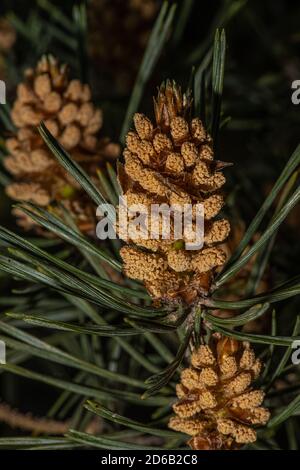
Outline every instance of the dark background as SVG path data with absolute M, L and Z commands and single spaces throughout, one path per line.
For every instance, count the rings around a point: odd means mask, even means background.
M 223 160 L 233 162 L 234 166 L 227 173 L 229 181 L 227 186 L 228 208 L 233 217 L 241 218 L 247 225 L 255 214 L 294 149 L 299 142 L 300 118 L 300 107 L 291 103 L 291 85 L 294 80 L 300 80 L 300 4 L 291 0 L 213 1 L 199 1 L 195 0 L 183 34 L 179 42 L 175 45 L 170 38 L 146 88 L 140 106 L 141 111 L 151 114 L 152 98 L 158 84 L 167 78 L 174 78 L 185 87 L 188 83 L 192 66 L 197 67 L 213 41 L 215 27 L 225 25 L 227 43 L 223 116 L 231 118 L 220 132 L 218 157 Z M 78 55 L 72 53 L 64 41 L 53 33 L 52 27 L 55 22 L 35 1 L 0 0 L 0 16 L 9 14 L 21 21 L 32 35 L 31 39 L 18 32 L 17 41 L 8 59 L 11 65 L 8 82 L 8 97 L 10 102 L 14 100 L 15 87 L 27 66 L 34 65 L 43 53 L 50 52 L 70 63 L 74 75 L 81 76 Z M 118 138 L 134 81 L 143 52 L 137 47 L 135 52 L 137 64 L 129 67 L 129 84 L 120 89 L 116 79 L 118 75 L 128 71 L 126 62 L 120 65 L 107 62 L 100 63 L 91 56 L 87 60 L 85 73 L 91 83 L 95 100 L 104 109 L 105 123 L 104 131 L 114 139 Z M 30 411 L 40 416 L 46 413 L 58 392 L 54 389 L 7 374 L 4 381 L 0 375 L 0 397 L 23 411 Z M 272 257 L 272 275 L 274 279 L 285 279 L 297 274 L 300 259 L 299 236 L 300 232 L 299 209 L 295 209 L 281 229 Z M 1 224 L 14 228 L 14 222 L 10 216 L 10 204 L 2 191 L 0 203 Z M 124 17 L 121 2 L 112 0 L 110 4 L 121 27 Z M 54 2 L 71 19 L 74 1 Z M 10 283 L 1 276 L 0 285 L 2 295 L 9 295 Z M 43 373 L 43 365 L 37 360 L 28 362 L 28 367 Z M 66 368 L 56 367 L 55 374 L 66 379 Z M 101 31 L 103 17 L 100 15 L 92 20 Z M 0 423 L 0 434 L 5 436 L 13 432 Z M 108 53 L 111 37 L 106 35 Z M 40 30 L 33 34 L 35 25 L 40 25 Z M 298 308 L 297 303 L 285 308 Z M 182 8 L 182 2 L 178 1 L 178 8 Z M 235 14 L 231 14 L 235 9 L 240 10 Z M 88 27 L 88 42 L 91 31 Z M 112 38 L 118 35 L 111 31 Z

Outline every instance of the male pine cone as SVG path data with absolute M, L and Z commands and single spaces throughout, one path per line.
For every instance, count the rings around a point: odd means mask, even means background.
M 142 237 L 138 239 L 128 240 L 130 244 L 123 247 L 121 251 L 125 272 L 128 277 L 143 281 L 152 297 L 160 301 L 183 301 L 190 304 L 209 292 L 215 269 L 224 264 L 226 256 L 224 252 L 218 245 L 226 239 L 231 228 L 227 219 L 212 220 L 219 214 L 224 202 L 220 189 L 226 181 L 221 169 L 222 163 L 214 160 L 212 141 L 199 118 L 190 119 L 191 99 L 189 95 L 181 93 L 181 89 L 173 82 L 168 81 L 162 85 L 154 102 L 155 118 L 155 126 L 145 115 L 137 113 L 134 117 L 135 131 L 128 132 L 126 140 L 126 148 L 124 152 L 125 165 L 119 167 L 119 178 L 128 207 L 132 204 L 142 204 L 149 209 L 152 204 L 166 203 L 170 206 L 176 204 L 181 207 L 185 204 L 193 204 L 193 214 L 197 203 L 203 203 L 205 220 L 204 233 L 204 245 L 201 250 L 186 250 L 187 239 L 177 240 L 173 238 L 165 239 L 159 233 L 159 239 Z
M 97 71 L 101 71 L 102 80 L 106 75 L 107 80 L 113 82 L 119 92 L 124 93 L 128 93 L 133 85 L 139 66 L 141 59 L 153 26 L 154 20 L 162 2 L 158 0 L 90 0 L 88 8 L 89 31 L 88 40 L 88 49 Z
M 256 432 L 253 425 L 265 425 L 270 416 L 269 410 L 260 406 L 264 398 L 264 391 L 252 389 L 251 384 L 260 374 L 261 364 L 247 342 L 241 342 L 214 334 L 210 345 L 202 345 L 193 352 L 191 358 L 191 366 L 183 370 L 181 374 L 181 383 L 177 385 L 176 391 L 179 401 L 173 405 L 173 409 L 177 416 L 170 418 L 169 427 L 174 430 L 185 433 L 192 436 L 188 443 L 193 450 L 235 450 L 244 445 L 256 441 Z
M 17 98 L 12 108 L 11 117 L 16 129 L 16 133 L 6 140 L 6 146 L 9 154 L 4 161 L 5 167 L 14 177 L 14 182 L 8 185 L 6 189 L 7 193 L 11 198 L 19 201 L 32 202 L 40 206 L 46 206 L 58 201 L 63 202 L 68 210 L 73 214 L 78 225 L 83 230 L 92 230 L 95 223 L 95 210 L 89 202 L 85 200 L 78 184 L 59 164 L 49 150 L 36 129 L 42 120 L 52 134 L 91 177 L 96 177 L 96 171 L 103 159 L 117 157 L 119 152 L 119 146 L 110 142 L 105 138 L 99 138 L 98 133 L 102 126 L 102 111 L 95 108 L 91 100 L 91 92 L 89 86 L 77 80 L 70 80 L 68 74 L 68 67 L 60 64 L 53 56 L 44 56 L 38 63 L 35 69 L 30 69 L 25 72 L 25 81 L 19 84 L 17 91 Z M 17 211 L 21 218 L 18 222 L 26 228 L 30 228 L 35 224 L 32 220 L 22 215 Z
M 0 17 L 0 80 L 5 80 L 7 83 L 8 67 L 7 68 L 8 63 L 7 56 L 10 52 L 13 47 L 16 40 L 16 32 L 14 28 L 5 17 Z

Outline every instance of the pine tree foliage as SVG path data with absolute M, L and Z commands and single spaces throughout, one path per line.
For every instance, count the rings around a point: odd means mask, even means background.
M 278 449 L 285 440 L 294 448 L 300 404 L 299 391 L 299 368 L 290 362 L 294 341 L 300 341 L 300 328 L 296 297 L 300 292 L 300 277 L 283 278 L 261 291 L 257 291 L 271 263 L 279 231 L 300 199 L 299 176 L 300 144 L 281 168 L 262 204 L 223 265 L 215 272 L 209 288 L 199 302 L 154 302 L 149 292 L 140 281 L 127 277 L 120 254 L 121 240 L 101 241 L 79 229 L 75 218 L 58 201 L 55 210 L 24 201 L 13 206 L 51 236 L 30 235 L 5 224 L 0 225 L 0 279 L 6 279 L 10 292 L 1 287 L 0 339 L 7 345 L 7 363 L 0 365 L 1 383 L 7 380 L 17 383 L 29 382 L 34 390 L 40 383 L 47 387 L 54 398 L 43 418 L 23 416 L 14 410 L 7 421 L 16 422 L 16 428 L 37 430 L 30 436 L 0 437 L 0 448 L 50 450 L 95 448 L 104 449 L 186 449 L 189 441 L 193 449 L 220 448 Z M 188 90 L 192 90 L 189 111 L 191 118 L 199 118 L 212 138 L 213 152 L 219 157 L 221 132 L 228 121 L 224 113 L 229 106 L 224 89 L 226 82 L 226 39 L 223 27 L 244 9 L 245 1 L 225 1 L 207 38 L 192 51 L 186 59 L 185 71 L 190 73 Z M 62 59 L 75 67 L 82 80 L 86 81 L 86 35 L 88 30 L 85 7 L 75 7 L 72 20 L 48 0 L 38 0 L 38 7 L 25 23 L 15 15 L 8 17 L 16 30 L 35 46 L 36 59 L 52 43 L 66 53 Z M 157 64 L 179 44 L 192 9 L 192 1 L 183 8 L 164 1 L 154 23 L 133 89 L 118 129 L 121 143 L 132 126 L 134 113 L 143 112 L 143 97 L 151 86 L 151 95 L 156 95 L 152 80 L 158 86 L 165 77 L 159 75 Z M 72 157 L 72 149 L 66 149 L 42 122 L 37 128 L 51 156 L 94 206 L 105 203 L 117 204 L 121 189 L 114 164 L 108 161 L 95 178 Z M 231 385 L 234 404 L 223 406 L 227 414 L 235 412 L 240 424 L 233 426 L 233 421 L 206 410 L 215 406 L 191 401 L 184 407 L 176 398 L 182 399 L 205 385 L 212 397 L 221 382 L 224 395 Z M 225 295 L 227 287 L 243 273 L 251 261 L 253 265 L 245 290 L 232 299 Z M 226 360 L 234 369 L 235 360 L 238 371 L 249 375 L 249 383 L 240 389 L 226 382 Z M 208 373 L 209 363 L 197 362 L 197 353 L 212 344 L 215 337 L 221 345 L 214 349 L 213 365 Z M 1 111 L 3 137 L 15 132 L 8 107 Z M 260 397 L 247 407 L 235 395 L 251 393 L 252 380 Z M 266 327 L 254 333 L 245 327 L 266 318 Z M 265 365 L 259 373 L 254 372 L 254 352 Z M 4 138 L 1 142 L 1 156 L 8 158 Z M 291 310 L 283 329 L 280 325 L 287 309 Z M 206 422 L 213 423 L 213 433 L 207 435 Z M 2 184 L 8 185 L 8 175 L 3 168 Z M 79 62 L 74 65 L 74 51 L 78 51 Z M 193 413 L 188 412 L 192 403 L 196 403 Z M 44 42 L 39 42 L 45 25 Z M 228 209 L 234 205 L 228 195 Z M 51 427 L 64 431 L 51 433 Z M 247 360 L 241 361 L 246 350 Z

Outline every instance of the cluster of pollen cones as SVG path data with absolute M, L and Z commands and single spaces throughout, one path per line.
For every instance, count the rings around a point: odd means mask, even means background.
M 163 237 L 161 232 L 153 238 L 135 237 L 121 250 L 126 276 L 143 281 L 152 297 L 159 301 L 183 301 L 190 304 L 209 292 L 215 269 L 223 265 L 226 258 L 224 250 L 219 246 L 227 237 L 230 231 L 229 222 L 223 218 L 215 219 L 224 204 L 221 189 L 225 182 L 225 178 L 222 172 L 223 163 L 215 160 L 211 139 L 199 118 L 190 119 L 191 101 L 189 95 L 183 94 L 175 83 L 168 81 L 159 89 L 157 98 L 154 102 L 155 114 L 155 125 L 144 114 L 134 114 L 135 131 L 128 132 L 124 154 L 126 165 L 119 167 L 119 179 L 128 204 L 142 204 L 146 207 L 156 204 L 176 205 L 183 208 L 187 204 L 193 205 L 193 215 L 197 204 L 202 204 L 204 209 L 204 246 L 198 250 L 185 249 L 190 240 L 184 236 L 181 240 Z
M 13 27 L 5 17 L 0 17 L 0 80 L 4 80 L 7 81 L 7 65 L 6 60 L 8 55 L 12 49 L 15 43 L 16 39 L 16 32 Z M 8 83 L 5 84 L 8 85 Z

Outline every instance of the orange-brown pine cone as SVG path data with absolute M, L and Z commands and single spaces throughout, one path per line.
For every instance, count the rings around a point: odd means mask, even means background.
M 117 89 L 121 92 L 128 92 L 135 80 L 136 76 L 144 50 L 162 0 L 93 0 L 90 4 L 88 12 L 89 24 L 89 39 L 88 43 L 90 56 L 95 64 L 96 68 L 109 75 L 109 78 L 115 82 Z
M 190 119 L 188 115 L 190 111 L 191 100 L 189 96 L 182 94 L 180 88 L 174 83 L 168 82 L 160 88 L 155 104 L 155 125 L 144 114 L 134 114 L 135 131 L 127 133 L 124 167 L 119 166 L 119 178 L 128 206 L 135 204 L 142 204 L 150 210 L 150 205 L 165 203 L 169 206 L 176 204 L 183 208 L 184 204 L 192 204 L 194 212 L 198 203 L 203 204 L 205 221 L 204 232 L 204 245 L 202 249 L 196 250 L 186 249 L 186 242 L 190 241 L 186 235 L 181 241 L 171 236 L 165 239 L 161 230 L 157 240 L 156 235 L 147 239 L 134 239 L 131 244 L 121 249 L 125 273 L 131 278 L 143 281 L 152 297 L 166 302 L 182 300 L 190 304 L 209 292 L 215 268 L 222 266 L 225 260 L 225 253 L 218 245 L 226 239 L 230 230 L 229 222 L 225 219 L 214 220 L 223 206 L 223 197 L 220 190 L 225 182 L 225 177 L 220 169 L 223 163 L 214 161 L 211 139 L 204 128 L 199 118 Z
M 0 17 L 0 50 L 3 51 L 9 51 L 13 46 L 16 40 L 16 32 L 14 28 L 6 18 L 2 17 L 1 19 Z
M 255 254 L 239 272 L 219 289 L 218 294 L 219 298 L 226 301 L 236 301 L 247 296 L 247 289 L 249 281 L 253 272 L 254 267 L 257 260 L 257 254 Z M 229 238 L 222 246 L 227 255 L 227 260 L 233 254 L 239 244 L 245 233 L 245 223 L 240 219 L 235 219 L 232 224 L 232 229 Z M 268 311 L 268 313 L 257 319 L 249 322 L 243 326 L 243 331 L 260 333 L 267 332 L 269 327 L 270 316 Z M 254 294 L 260 294 L 269 290 L 272 288 L 272 282 L 271 271 L 268 266 L 264 274 L 264 275 L 257 286 Z M 213 310 L 213 315 L 223 318 L 233 317 L 237 311 L 221 309 L 223 310 Z M 247 247 L 244 253 L 248 251 L 252 243 L 256 242 L 260 237 L 260 233 L 255 233 L 249 247 Z
M 91 178 L 95 177 L 97 169 L 104 159 L 116 158 L 119 153 L 119 146 L 104 138 L 99 138 L 99 132 L 102 126 L 102 111 L 95 108 L 91 100 L 91 92 L 89 86 L 82 83 L 78 80 L 69 80 L 67 66 L 59 64 L 55 58 L 48 56 L 42 58 L 35 69 L 26 70 L 25 81 L 18 86 L 17 97 L 12 109 L 11 117 L 17 129 L 16 133 L 6 140 L 6 146 L 9 153 L 4 162 L 6 168 L 14 177 L 15 181 L 6 188 L 7 194 L 13 199 L 20 201 L 29 201 L 41 206 L 48 206 L 57 201 L 62 201 L 75 217 L 80 228 L 87 231 L 93 229 L 95 222 L 95 209 L 84 195 L 76 181 L 62 168 L 48 149 L 38 132 L 37 127 L 42 120 L 53 135 L 79 164 L 87 171 Z M 34 222 L 22 215 L 19 221 L 25 228 L 32 228 Z
M 252 389 L 251 383 L 260 375 L 261 363 L 255 356 L 254 352 L 250 347 L 249 343 L 237 341 L 214 333 L 210 346 L 202 345 L 192 353 L 190 367 L 183 370 L 181 374 L 181 383 L 177 385 L 177 394 L 179 401 L 172 406 L 176 415 L 169 420 L 169 427 L 174 430 L 185 433 L 192 436 L 188 443 L 193 450 L 235 450 L 245 444 L 256 442 L 256 432 L 253 426 L 266 424 L 270 416 L 269 411 L 261 406 L 264 398 L 264 391 Z

